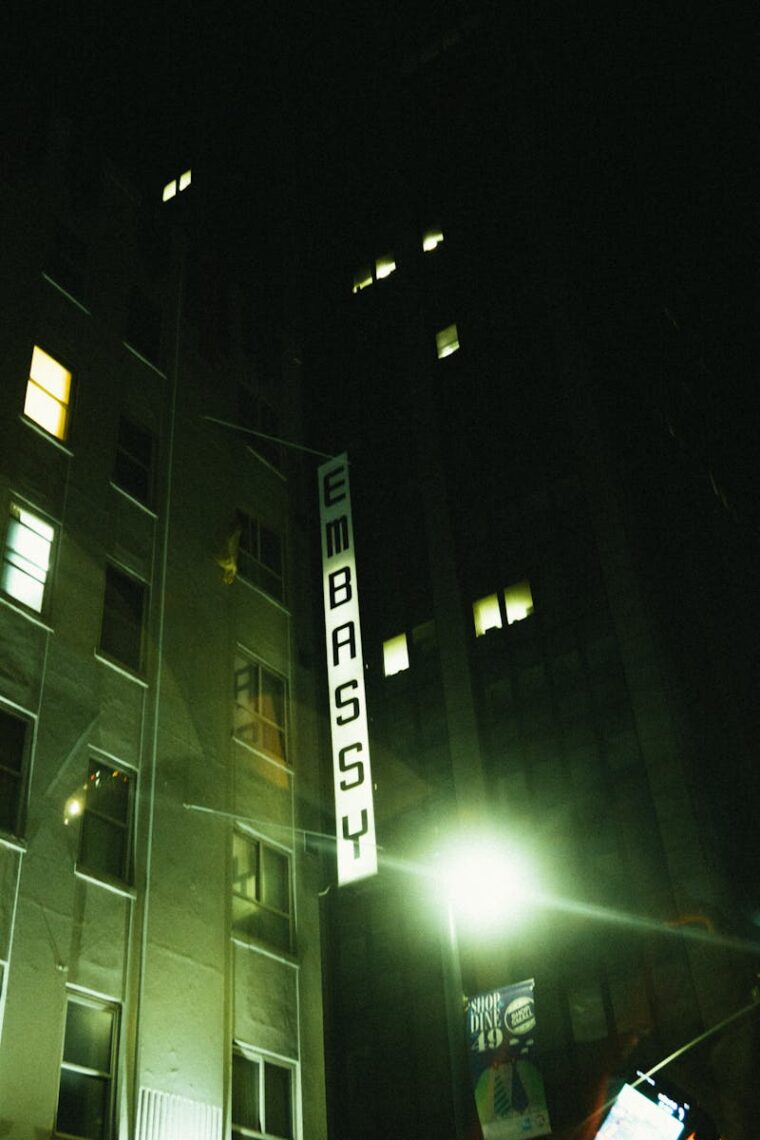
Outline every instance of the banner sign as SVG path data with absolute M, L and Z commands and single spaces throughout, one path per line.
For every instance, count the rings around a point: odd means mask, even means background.
M 338 881 L 341 885 L 373 875 L 378 871 L 363 664 L 347 456 L 345 452 L 318 468 L 326 643 L 335 798 Z
M 525 1140 L 550 1135 L 551 1129 L 542 1076 L 536 1064 L 535 1043 L 536 1021 L 533 978 L 525 981 L 469 998 L 466 1005 L 466 1020 L 470 1065 L 478 1114 L 485 1140 Z

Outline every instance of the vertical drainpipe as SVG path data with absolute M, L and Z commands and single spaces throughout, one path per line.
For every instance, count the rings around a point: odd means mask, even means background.
M 159 579 L 156 585 L 158 592 L 158 626 L 156 640 L 155 671 L 155 697 L 153 707 L 152 741 L 150 747 L 150 781 L 147 846 L 145 870 L 145 889 L 141 938 L 139 978 L 136 1005 L 135 1028 L 135 1049 L 133 1118 L 135 1122 L 135 1138 L 140 1140 L 139 1114 L 141 1038 L 140 1033 L 142 1005 L 144 994 L 148 934 L 157 762 L 164 641 L 167 572 L 172 494 L 176 411 L 187 252 L 186 236 L 176 230 L 179 249 L 173 354 L 169 376 L 168 427 L 166 442 L 166 482 Z

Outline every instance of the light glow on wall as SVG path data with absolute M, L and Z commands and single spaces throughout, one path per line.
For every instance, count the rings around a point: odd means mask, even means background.
M 526 579 L 504 589 L 505 604 L 508 624 L 523 620 L 533 613 L 533 600 L 530 585 Z
M 403 633 L 383 642 L 384 675 L 387 677 L 409 669 L 409 654 L 406 634 Z
M 497 594 L 492 594 L 475 601 L 473 605 L 473 614 L 476 637 L 483 636 L 489 629 L 502 629 L 502 618 Z

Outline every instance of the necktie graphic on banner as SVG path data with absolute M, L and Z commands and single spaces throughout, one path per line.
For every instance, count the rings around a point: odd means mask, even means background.
M 525 1140 L 548 1135 L 551 1130 L 542 1075 L 537 1065 L 535 1040 L 536 1022 L 533 978 L 525 981 L 469 998 L 465 1009 L 471 1072 L 476 1103 L 484 1140 Z
M 347 455 L 343 453 L 318 468 L 326 642 L 336 815 L 338 885 L 374 875 L 378 871 L 363 664 Z

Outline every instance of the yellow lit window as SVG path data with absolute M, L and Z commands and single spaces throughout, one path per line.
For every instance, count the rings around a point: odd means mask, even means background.
M 187 170 L 180 175 L 179 182 L 179 192 L 183 191 L 191 184 L 192 174 L 191 170 Z
M 190 186 L 192 178 L 192 172 L 189 168 L 178 177 L 164 185 L 162 193 L 162 201 L 166 202 L 175 197 L 177 193 L 185 190 Z
M 473 604 L 473 614 L 476 637 L 484 635 L 489 629 L 502 629 L 502 618 L 497 594 L 492 594 L 477 600 Z
M 376 278 L 379 280 L 386 278 L 396 270 L 396 262 L 392 255 L 389 254 L 377 259 L 376 264 Z
M 444 239 L 441 231 L 436 229 L 430 229 L 423 234 L 422 245 L 423 252 L 430 252 L 435 250 L 438 245 L 442 243 Z
M 521 620 L 533 614 L 533 600 L 529 582 L 524 580 L 504 589 L 504 594 L 508 625 Z
M 71 373 L 41 348 L 34 346 L 30 375 L 27 386 L 24 410 L 26 416 L 59 440 L 65 440 L 68 433 L 68 423 L 71 382 Z
M 384 672 L 385 677 L 409 669 L 409 657 L 406 633 L 399 635 L 387 640 L 383 644 Z
M 177 192 L 177 183 L 176 179 L 166 184 L 163 189 L 162 197 L 162 201 L 165 202 L 169 200 L 175 196 Z
M 453 324 L 436 333 L 436 349 L 438 359 L 441 359 L 457 351 L 460 347 L 458 337 L 457 324 Z
M 373 280 L 370 266 L 363 266 L 354 273 L 353 290 L 354 294 L 371 285 Z

